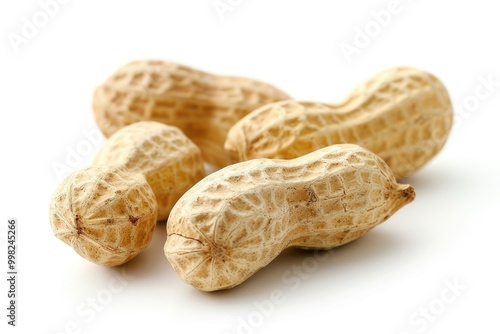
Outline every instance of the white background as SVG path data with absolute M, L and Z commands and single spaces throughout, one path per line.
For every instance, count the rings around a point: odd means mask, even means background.
M 500 21 L 492 1 L 402 1 L 386 26 L 377 25 L 372 13 L 388 8 L 390 1 L 306 1 L 222 0 L 234 5 L 221 19 L 210 0 L 186 1 L 67 1 L 36 33 L 15 48 L 8 37 L 22 33 L 25 18 L 32 22 L 42 9 L 37 0 L 3 1 L 0 6 L 1 192 L 1 268 L 6 268 L 5 226 L 9 217 L 19 218 L 19 241 L 18 329 L 6 325 L 7 280 L 1 279 L 1 332 L 74 333 L 143 332 L 147 327 L 155 332 L 251 333 L 298 332 L 345 333 L 499 333 L 499 214 L 499 162 L 500 52 L 498 40 Z M 162 253 L 166 226 L 160 223 L 151 246 L 136 259 L 119 268 L 111 269 L 88 263 L 52 235 L 48 219 L 49 198 L 60 180 L 53 168 L 87 140 L 84 132 L 96 129 L 91 109 L 91 99 L 94 88 L 123 63 L 140 58 L 161 58 L 215 73 L 252 77 L 273 84 L 297 99 L 334 102 L 346 96 L 357 84 L 386 68 L 407 64 L 432 72 L 446 84 L 454 104 L 456 123 L 444 150 L 418 173 L 404 181 L 414 185 L 418 198 L 363 238 L 336 250 L 321 263 L 310 252 L 289 250 L 236 289 L 215 293 L 202 293 L 179 280 Z M 358 29 L 370 28 L 372 36 L 348 61 L 340 48 L 342 41 L 353 45 Z M 84 168 L 101 144 L 93 146 L 74 168 Z M 488 92 L 481 80 L 495 81 L 487 97 L 475 98 L 477 91 Z M 310 271 L 301 277 L 290 271 L 305 266 Z M 279 302 L 271 304 L 270 294 L 282 293 Z M 446 291 L 449 284 L 459 284 L 458 292 Z M 126 269 L 125 285 L 115 279 Z M 428 319 L 421 315 L 430 308 Z

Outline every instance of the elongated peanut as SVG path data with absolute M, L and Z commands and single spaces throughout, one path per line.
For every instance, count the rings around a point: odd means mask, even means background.
M 202 157 L 199 148 L 177 128 L 160 123 L 143 121 L 124 127 L 111 136 L 94 158 L 93 164 L 97 164 L 121 167 L 131 172 L 143 174 L 155 194 L 158 204 L 158 220 L 165 220 L 173 206 L 182 194 L 205 176 Z
M 224 149 L 224 142 L 231 126 L 244 116 L 260 106 L 273 102 L 290 98 L 286 94 L 271 86 L 254 80 L 213 75 L 184 66 L 164 61 L 142 60 L 132 62 L 119 69 L 104 83 L 97 88 L 94 95 L 93 107 L 96 121 L 105 136 L 109 136 L 124 126 L 140 121 L 149 120 L 162 122 L 179 128 L 201 149 L 204 159 L 208 162 L 219 167 L 227 165 L 230 161 Z
M 363 146 L 382 157 L 392 169 L 397 178 L 408 176 L 416 171 L 438 153 L 443 146 L 449 134 L 452 124 L 452 106 L 446 89 L 440 81 L 431 74 L 412 68 L 405 67 L 387 70 L 377 75 L 357 88 L 345 101 L 337 104 L 327 104 L 289 100 L 269 104 L 254 111 L 238 122 L 229 132 L 225 145 L 235 162 L 261 157 L 290 159 L 306 154 L 320 148 L 339 143 L 353 143 Z
M 88 260 L 95 263 L 108 266 L 115 266 L 126 262 L 134 257 L 148 246 L 152 238 L 157 218 L 157 210 L 155 196 L 145 179 L 142 175 L 123 171 L 118 168 L 112 168 L 105 166 L 91 166 L 74 173 L 69 176 L 62 182 L 53 195 L 50 206 L 50 220 L 53 231 L 57 237 L 72 247 L 79 255 Z
M 352 241 L 387 219 L 402 206 L 412 201 L 415 195 L 413 188 L 408 185 L 397 184 L 392 172 L 385 162 L 374 154 L 356 145 L 343 144 L 330 146 L 292 160 L 257 159 L 231 165 L 206 177 L 183 195 L 175 205 L 167 222 L 167 240 L 164 248 L 166 256 L 177 273 L 184 281 L 201 290 L 208 291 L 230 288 L 241 283 L 272 260 L 284 249 L 291 246 L 315 249 L 328 249 Z

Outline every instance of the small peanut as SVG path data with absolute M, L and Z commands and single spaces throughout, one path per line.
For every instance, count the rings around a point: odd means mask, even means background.
M 380 73 L 354 90 L 346 100 L 337 104 L 325 104 L 290 100 L 268 104 L 254 111 L 235 124 L 229 132 L 225 146 L 234 161 L 241 161 L 262 157 L 291 159 L 333 144 L 348 143 L 358 144 L 374 152 L 385 160 L 398 178 L 411 175 L 438 153 L 443 146 L 449 134 L 452 124 L 452 106 L 446 88 L 437 78 L 430 74 L 413 68 L 394 68 Z
M 329 249 L 356 239 L 387 219 L 401 207 L 413 200 L 415 193 L 411 186 L 397 183 L 392 172 L 385 162 L 373 153 L 356 145 L 343 144 L 330 146 L 292 160 L 257 159 L 235 164 L 222 169 L 206 177 L 183 195 L 172 210 L 167 223 L 167 238 L 164 249 L 166 256 L 176 272 L 184 281 L 201 290 L 208 291 L 230 288 L 240 284 L 271 261 L 286 247 L 297 247 L 311 249 Z
M 129 63 L 116 71 L 108 80 L 97 88 L 94 95 L 93 107 L 96 121 L 105 136 L 110 136 L 124 126 L 140 121 L 149 120 L 161 122 L 178 127 L 200 148 L 206 161 L 218 167 L 229 165 L 230 159 L 224 148 L 224 142 L 231 126 L 244 116 L 262 105 L 289 98 L 286 94 L 271 86 L 254 80 L 213 75 L 184 66 L 164 61 L 142 60 Z
M 182 194 L 205 176 L 204 168 L 201 153 L 198 147 L 181 132 L 178 128 L 160 123 L 143 121 L 126 126 L 112 135 L 97 154 L 92 164 L 100 165 L 119 166 L 135 173 L 143 174 L 155 194 L 158 204 L 158 220 L 165 220 L 173 206 Z
M 145 249 L 151 241 L 157 220 L 157 206 L 154 193 L 142 175 L 123 171 L 118 168 L 103 166 L 91 166 L 67 176 L 59 186 L 53 195 L 50 206 L 50 222 L 55 235 L 73 248 L 79 255 L 88 260 L 95 263 L 108 266 L 115 266 L 128 261 Z
M 205 175 L 200 151 L 178 128 L 155 122 L 139 122 L 123 128 L 110 137 L 96 156 L 92 166 L 72 174 L 63 181 L 52 197 L 50 209 L 50 220 L 55 235 L 74 248 L 77 253 L 88 260 L 101 265 L 114 266 L 128 261 L 146 248 L 151 241 L 156 221 L 166 219 L 176 200 L 188 189 Z

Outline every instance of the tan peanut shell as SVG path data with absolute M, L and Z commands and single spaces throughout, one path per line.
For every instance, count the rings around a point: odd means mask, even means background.
M 111 136 L 96 155 L 93 164 L 98 164 L 121 167 L 132 172 L 143 174 L 151 187 L 156 197 L 158 205 L 158 220 L 166 220 L 173 206 L 183 193 L 204 177 L 205 173 L 201 153 L 198 147 L 177 128 L 157 122 L 142 121 L 122 128 Z
M 73 248 L 79 255 L 88 260 L 95 263 L 108 266 L 115 266 L 127 262 L 147 247 L 152 238 L 157 218 L 157 210 L 155 196 L 143 175 L 125 172 L 117 168 L 112 168 L 104 166 L 90 166 L 68 176 L 59 186 L 53 195 L 50 206 L 50 222 L 55 235 Z
M 93 101 L 94 114 L 98 125 L 105 136 L 110 136 L 124 126 L 140 121 L 148 120 L 160 122 L 178 127 L 201 149 L 204 159 L 208 162 L 219 167 L 229 164 L 230 160 L 224 149 L 224 142 L 231 126 L 244 116 L 262 105 L 289 98 L 286 94 L 271 86 L 254 80 L 209 74 L 195 69 L 165 61 L 142 60 L 132 62 L 120 68 L 105 82 L 96 89 Z
M 167 223 L 167 240 L 164 248 L 166 256 L 177 273 L 184 281 L 201 290 L 210 291 L 234 287 L 244 281 L 275 258 L 284 249 L 291 246 L 312 249 L 329 249 L 352 241 L 387 219 L 402 206 L 412 201 L 415 195 L 412 186 L 398 184 L 386 163 L 376 155 L 356 145 L 343 144 L 330 146 L 292 160 L 257 159 L 231 165 L 206 177 L 182 196 L 173 209 Z
M 438 153 L 445 143 L 452 125 L 452 106 L 446 88 L 434 75 L 412 68 L 402 67 L 384 71 L 358 87 L 347 99 L 337 104 L 327 104 L 289 100 L 269 104 L 254 111 L 235 124 L 229 132 L 225 146 L 234 161 L 242 161 L 255 158 L 275 158 L 292 159 L 332 144 L 351 143 L 360 145 L 374 152 L 385 160 L 398 178 L 412 174 Z

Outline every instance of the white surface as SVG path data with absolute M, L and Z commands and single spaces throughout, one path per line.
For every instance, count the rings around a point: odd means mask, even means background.
M 499 266 L 499 164 L 498 160 L 500 87 L 496 87 L 474 110 L 461 115 L 443 152 L 423 169 L 406 181 L 416 187 L 417 199 L 366 236 L 334 252 L 321 263 L 310 252 L 289 250 L 238 288 L 218 293 L 202 293 L 180 281 L 162 254 L 165 224 L 159 225 L 153 242 L 147 251 L 123 267 L 133 278 L 121 286 L 114 281 L 122 268 L 110 269 L 88 263 L 52 235 L 48 219 L 48 201 L 59 180 L 52 167 L 55 162 L 64 163 L 70 149 L 75 149 L 87 139 L 83 133 L 96 128 L 90 107 L 93 89 L 120 65 L 139 57 L 162 58 L 209 71 L 256 78 L 273 84 L 299 99 L 337 102 L 359 83 L 383 69 L 399 65 L 410 65 L 431 71 L 447 85 L 457 111 L 465 100 L 470 104 L 482 77 L 500 81 L 498 34 L 500 21 L 491 1 L 481 0 L 466 2 L 401 0 L 400 12 L 348 63 L 339 46 L 343 42 L 352 43 L 358 27 L 371 26 L 371 12 L 387 8 L 390 1 L 225 1 L 236 5 L 221 21 L 210 1 L 68 1 L 16 54 L 7 37 L 8 32 L 20 33 L 24 16 L 29 18 L 41 10 L 37 1 L 5 1 L 0 4 L 1 40 L 0 86 L 2 104 L 1 123 L 1 268 L 5 268 L 5 225 L 8 217 L 19 218 L 19 270 L 18 329 L 7 326 L 3 310 L 1 332 L 74 333 L 142 332 L 147 327 L 157 332 L 250 333 L 300 332 L 355 333 L 445 333 L 498 332 Z M 431 306 L 442 313 L 427 321 L 418 314 L 419 308 Z M 93 144 L 88 155 L 75 165 L 78 169 L 86 165 L 99 147 Z M 453 281 L 465 287 L 457 296 L 444 290 Z M 294 266 L 313 268 L 307 277 L 292 273 Z M 6 304 L 6 280 L 0 284 L 2 310 Z M 88 302 L 97 298 L 99 311 L 93 311 Z M 280 294 L 279 302 L 270 306 L 271 294 Z M 256 304 L 265 305 L 270 311 L 260 311 Z

